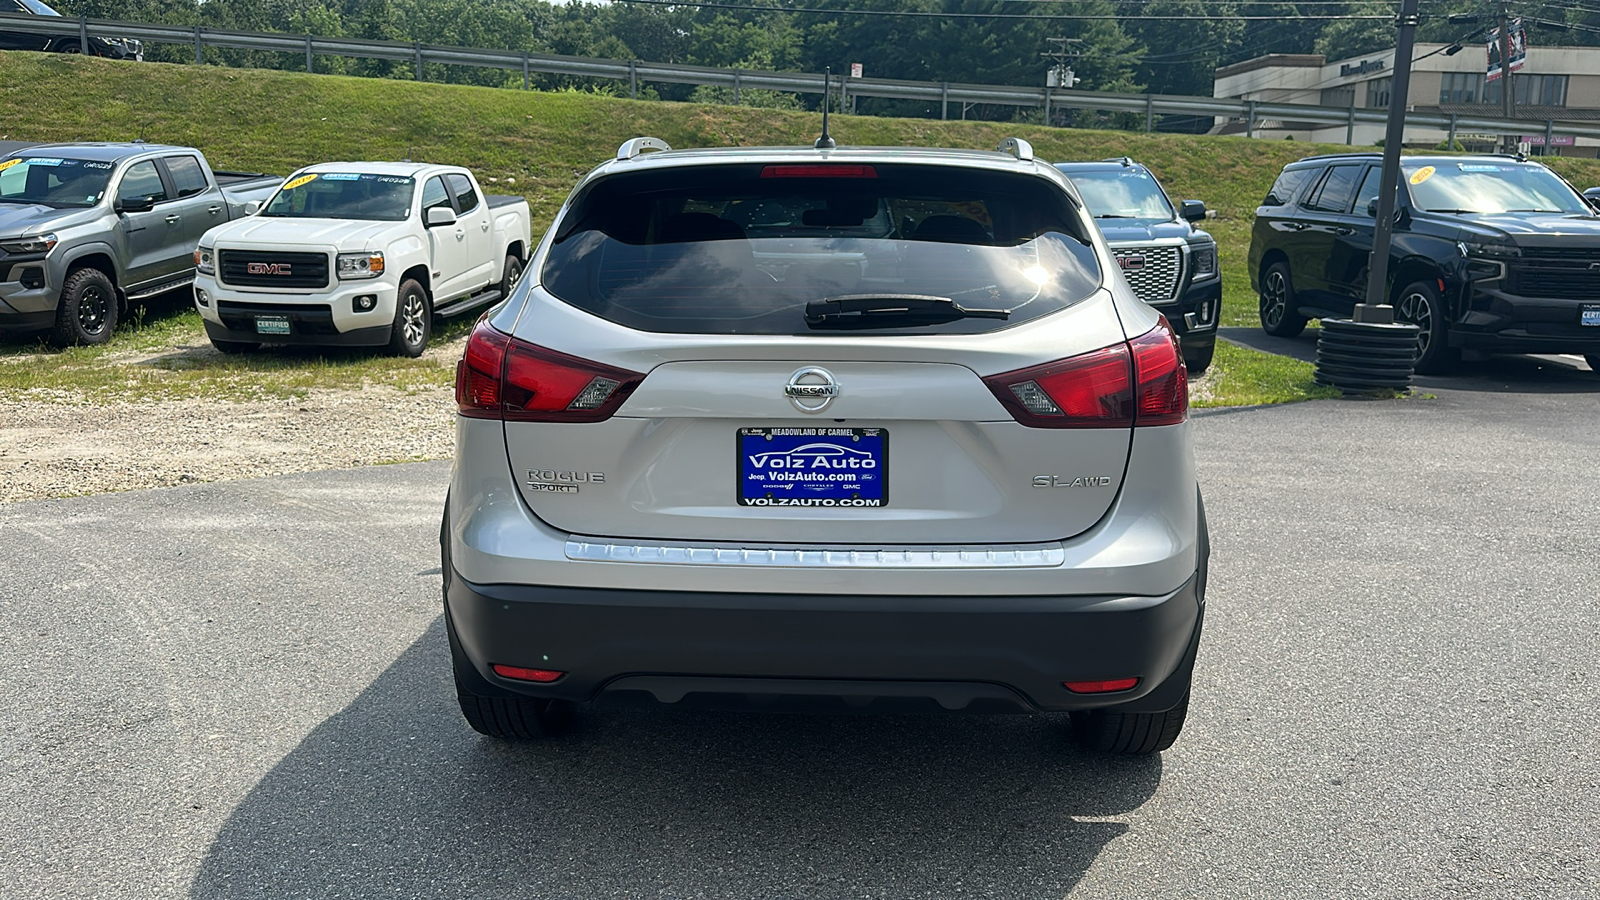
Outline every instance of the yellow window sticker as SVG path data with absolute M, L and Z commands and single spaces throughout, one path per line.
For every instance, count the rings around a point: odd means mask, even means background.
M 285 184 L 282 190 L 291 190 L 309 183 L 317 178 L 319 174 L 308 174 L 295 179 Z
M 0 171 L 3 171 L 21 163 L 23 160 L 19 158 L 16 158 L 0 162 Z
M 1412 185 L 1419 185 L 1424 182 L 1434 174 L 1436 170 L 1434 166 L 1426 166 L 1413 173 L 1409 180 Z

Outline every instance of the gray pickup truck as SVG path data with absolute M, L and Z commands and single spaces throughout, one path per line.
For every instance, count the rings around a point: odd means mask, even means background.
M 50 331 L 53 342 L 61 346 L 107 342 L 127 304 L 191 284 L 195 277 L 194 252 L 201 236 L 212 227 L 254 211 L 246 206 L 266 200 L 282 179 L 254 174 L 214 172 L 198 149 L 133 142 L 35 145 L 0 156 L 0 331 Z

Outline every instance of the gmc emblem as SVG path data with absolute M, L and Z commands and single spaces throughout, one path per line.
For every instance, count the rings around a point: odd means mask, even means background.
M 269 263 L 253 262 L 247 264 L 246 269 L 247 274 L 254 275 L 276 275 L 287 276 L 292 274 L 292 265 L 285 263 Z
M 1146 258 L 1142 255 L 1133 255 L 1129 256 L 1122 256 L 1117 258 L 1119 267 L 1125 271 L 1133 271 L 1140 270 L 1145 267 Z

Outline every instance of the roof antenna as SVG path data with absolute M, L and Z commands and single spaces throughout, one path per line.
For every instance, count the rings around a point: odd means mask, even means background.
M 825 83 L 823 111 L 822 133 L 814 144 L 815 149 L 824 150 L 830 150 L 836 148 L 836 143 L 829 133 L 829 108 L 831 104 L 831 67 L 825 67 Z
M 412 148 L 408 146 L 405 157 L 402 162 L 408 163 L 412 162 L 411 157 L 411 152 Z

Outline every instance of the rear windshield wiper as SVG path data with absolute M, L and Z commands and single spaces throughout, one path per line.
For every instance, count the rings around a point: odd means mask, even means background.
M 807 303 L 805 315 L 808 326 L 815 328 L 837 327 L 850 328 L 886 327 L 907 320 L 912 324 L 934 324 L 968 318 L 1008 319 L 1010 309 L 965 308 L 949 297 L 913 294 L 860 294 L 835 296 Z

